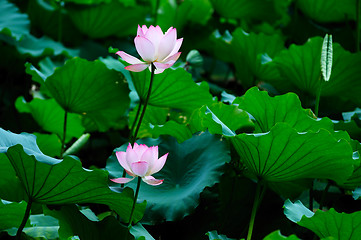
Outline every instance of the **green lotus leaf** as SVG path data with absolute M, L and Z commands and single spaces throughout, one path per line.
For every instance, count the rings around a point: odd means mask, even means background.
M 36 142 L 41 152 L 48 156 L 54 157 L 59 156 L 59 155 L 61 152 L 61 139 L 55 134 L 44 134 L 36 132 L 34 133 L 33 133 L 36 137 Z
M 169 120 L 171 121 L 167 121 L 164 125 L 150 125 L 152 136 L 153 138 L 157 138 L 162 135 L 168 135 L 176 138 L 179 144 L 180 143 L 181 143 L 188 139 L 192 138 L 192 133 L 190 129 L 185 125 L 175 122 L 177 121 Z
M 59 237 L 58 231 L 59 227 L 58 220 L 50 216 L 45 216 L 42 214 L 37 214 L 35 215 L 30 215 L 28 222 L 30 224 L 27 224 L 23 230 L 23 231 L 26 235 L 32 239 L 58 239 Z M 15 236 L 17 232 L 17 228 L 14 228 L 7 230 L 10 236 Z M 20 219 L 24 217 L 22 216 L 21 215 Z
M 63 63 L 54 62 L 48 57 L 46 57 L 38 63 L 39 67 L 40 67 L 39 70 L 30 63 L 29 62 L 25 63 L 26 70 L 24 71 L 28 74 L 32 76 L 32 80 L 40 84 L 40 90 L 41 94 L 48 96 L 52 96 L 51 95 L 44 84 L 47 78 L 48 77 L 52 75 L 57 67 L 59 67 L 63 66 Z
M 25 201 L 19 202 L 21 203 L 12 202 L 8 202 L 0 199 L 0 231 L 3 230 L 11 228 L 16 228 L 20 226 L 23 217 L 25 212 L 26 208 L 27 205 Z
M 155 178 L 165 180 L 160 186 L 151 186 L 142 182 L 140 188 L 139 195 L 139 199 L 147 199 L 147 209 L 143 221 L 153 224 L 164 219 L 168 221 L 172 221 L 183 218 L 188 215 L 198 206 L 200 194 L 204 188 L 212 186 L 219 181 L 219 179 L 222 174 L 222 166 L 230 160 L 226 142 L 221 140 L 217 137 L 208 133 L 203 133 L 199 135 L 196 135 L 180 144 L 174 139 L 170 139 L 159 144 L 156 142 L 146 142 L 148 146 L 159 145 L 159 156 L 169 152 L 166 164 L 160 172 L 154 175 Z M 108 159 L 107 168 L 111 176 L 117 177 L 121 177 L 123 170 L 120 166 L 114 154 Z M 135 189 L 136 185 L 136 181 L 131 181 L 127 186 Z M 120 148 L 115 151 L 125 151 L 127 145 L 124 145 Z
M 353 171 L 355 162 L 352 157 L 352 149 L 349 143 L 343 139 L 337 139 L 333 136 L 327 130 L 321 129 L 317 132 L 307 132 L 299 133 L 287 124 L 281 123 L 277 123 L 268 133 L 260 134 L 241 134 L 231 139 L 232 142 L 246 167 L 259 179 L 265 180 L 267 182 L 283 182 L 292 181 L 300 179 L 322 178 L 329 179 L 341 184 L 346 181 Z
M 79 50 L 75 49 L 71 49 L 66 47 L 61 43 L 57 42 L 46 36 L 40 37 L 42 38 L 37 38 L 29 34 L 23 37 L 20 41 L 16 42 L 8 42 L 12 45 L 14 45 L 20 54 L 29 55 L 33 57 L 54 56 L 63 55 L 67 57 L 74 57 L 79 55 Z
M 54 164 L 37 161 L 36 157 L 27 155 L 24 151 L 22 145 L 16 145 L 9 148 L 6 154 L 14 168 L 18 177 L 22 183 L 29 198 L 38 203 L 47 204 L 94 203 L 105 204 L 115 210 L 125 222 L 129 219 L 131 207 L 133 203 L 132 197 L 132 191 L 125 191 L 120 194 L 110 190 L 107 183 L 108 181 L 107 174 L 103 171 L 97 170 L 89 171 L 82 168 L 80 162 L 70 157 L 65 156 L 64 160 Z M 141 219 L 145 203 L 135 209 L 134 218 L 135 223 Z
M 227 105 L 223 103 L 219 102 L 204 106 L 199 109 L 193 112 L 190 122 L 191 127 L 193 132 L 198 131 L 203 131 L 207 128 L 211 134 L 220 134 L 231 137 L 236 135 L 234 131 L 241 129 L 253 129 L 253 124 L 246 112 L 233 105 Z
M 222 17 L 231 18 L 245 19 L 249 20 L 270 21 L 274 21 L 282 17 L 289 3 L 285 1 L 270 1 L 256 0 L 252 1 L 242 0 L 210 0 L 213 6 L 215 11 L 219 13 Z
M 66 2 L 79 4 L 88 5 L 94 5 L 102 3 L 109 3 L 113 1 L 114 0 L 63 0 Z M 134 6 L 136 2 L 134 1 L 136 0 L 121 0 L 122 3 L 126 6 L 131 5 L 129 6 Z
M 280 231 L 281 230 L 276 230 L 278 231 L 275 231 L 266 236 L 263 240 L 299 240 L 299 239 L 296 235 L 292 235 L 287 237 L 282 235 Z
M 140 240 L 140 237 L 144 237 L 144 240 L 155 240 L 143 226 L 139 223 L 138 223 L 130 229 L 130 233 L 138 240 Z
M 157 24 L 166 29 L 172 26 L 176 27 L 178 31 L 183 29 L 184 26 L 186 26 L 187 22 L 197 23 L 203 25 L 205 25 L 212 16 L 213 10 L 211 3 L 207 0 L 200 1 L 198 0 L 187 0 L 189 1 L 184 1 L 179 4 L 175 4 L 174 2 L 165 1 L 161 1 L 157 13 Z
M 231 42 L 233 37 L 229 31 L 226 31 L 222 34 L 217 30 L 213 32 L 213 33 L 210 37 L 210 42 L 212 43 L 213 47 L 213 51 L 212 53 L 219 59 L 225 62 L 232 62 L 232 53 Z
M 63 206 L 58 210 L 51 210 L 45 207 L 44 208 L 44 214 L 54 217 L 59 220 L 59 237 L 62 239 L 67 239 L 72 236 L 79 236 L 80 239 L 130 239 L 128 240 L 134 239 L 129 233 L 128 228 L 117 221 L 113 216 L 109 216 L 105 218 L 101 221 L 92 221 L 87 218 L 83 213 L 79 211 L 75 205 L 66 205 L 68 206 Z
M 361 211 L 355 212 L 350 214 L 344 213 L 338 213 L 332 208 L 325 212 L 318 209 L 315 214 L 304 215 L 304 212 L 297 210 L 300 208 L 289 202 L 287 208 L 290 214 L 291 214 L 297 217 L 291 219 L 286 213 L 286 215 L 290 220 L 295 222 L 299 225 L 309 229 L 315 233 L 318 237 L 323 238 L 321 239 L 330 237 L 335 239 L 344 240 L 357 240 L 361 234 Z M 303 206 L 302 203 L 298 203 L 301 205 Z
M 276 68 L 270 68 L 269 65 L 264 64 L 276 56 L 280 51 L 284 49 L 284 45 L 283 41 L 279 35 L 271 35 L 269 36 L 262 33 L 258 34 L 252 33 L 247 33 L 238 27 L 233 33 L 233 38 L 231 44 L 231 50 L 236 71 L 236 75 L 241 82 L 243 86 L 247 89 L 255 85 L 259 81 L 276 78 L 279 74 Z
M 27 195 L 22 194 L 23 200 L 27 201 L 30 197 L 35 203 L 50 204 L 93 203 L 105 204 L 118 213 L 120 217 L 126 221 L 129 219 L 130 211 L 133 201 L 134 192 L 127 188 L 121 193 L 113 192 L 108 185 L 108 177 L 106 172 L 99 170 L 90 171 L 81 167 L 81 162 L 67 156 L 62 161 L 45 155 L 40 150 L 36 144 L 35 136 L 28 134 L 16 134 L 0 129 L 0 164 L 8 169 L 9 173 L 3 172 L 6 174 L 0 176 L 1 192 L 6 194 L 0 198 L 12 201 L 15 197 L 13 192 L 17 192 L 17 200 L 19 200 L 19 195 L 25 191 Z M 135 212 L 134 221 L 139 221 L 142 217 L 145 207 L 145 203 L 137 205 Z M 5 190 L 10 190 L 7 195 L 3 187 L 5 184 L 10 185 L 5 181 L 14 179 L 18 179 L 12 182 L 11 188 L 5 186 Z M 12 165 L 13 170 L 8 166 Z
M 336 0 L 321 0 L 317 1 L 307 0 L 301 0 L 296 3 L 298 8 L 310 18 L 316 21 L 321 22 L 339 22 L 348 21 L 351 19 L 356 20 L 356 2 L 352 0 L 346 0 L 341 2 Z
M 25 226 L 22 232 L 32 239 L 58 239 L 59 237 L 58 231 L 59 227 L 58 220 L 50 216 L 45 216 L 42 214 L 38 214 L 34 215 L 30 215 L 26 225 Z M 15 236 L 17 232 L 17 228 L 20 226 L 20 222 L 19 225 L 16 226 L 12 228 L 5 230 L 11 236 Z M 22 216 L 18 216 L 20 221 L 24 216 L 25 209 Z M 24 205 L 26 209 L 26 202 L 22 202 Z
M 16 99 L 15 105 L 18 111 L 22 113 L 30 113 L 38 124 L 47 132 L 54 133 L 61 139 L 63 138 L 63 134 L 64 118 L 65 112 L 63 108 L 53 99 L 48 99 L 44 100 L 40 99 L 34 99 L 30 102 L 25 102 L 25 100 L 22 96 Z M 78 114 L 69 113 L 67 117 L 67 123 L 66 142 L 70 141 L 73 137 L 78 138 L 83 134 L 85 129 L 82 125 L 82 116 Z
M 63 42 L 67 45 L 76 46 L 80 45 L 82 38 L 81 34 L 74 25 L 71 20 L 66 10 L 66 6 L 68 1 L 58 2 L 60 1 L 36 0 L 29 0 L 27 4 L 27 12 L 31 22 L 32 32 L 35 28 L 37 33 L 40 32 L 45 35 L 59 42 Z
M 93 127 L 89 130 L 97 130 L 104 131 L 116 125 L 128 107 L 130 101 L 128 96 L 129 92 L 127 85 L 124 81 L 124 76 L 115 71 L 108 69 L 102 62 L 98 61 L 90 62 L 80 58 L 75 58 L 67 61 L 63 67 L 57 68 L 51 76 L 47 78 L 45 83 L 46 87 L 58 103 L 68 112 L 82 114 L 88 125 L 92 123 Z
M 229 238 L 224 235 L 219 235 L 217 231 L 215 230 L 213 231 L 211 231 L 205 234 L 209 237 L 209 240 L 231 240 L 233 239 Z
M 20 12 L 16 5 L 7 1 L 8 0 L 4 0 L 0 2 L 0 33 L 11 37 L 18 41 L 19 40 L 25 35 L 29 35 L 30 29 L 30 22 L 27 15 Z
M 284 213 L 289 220 L 296 223 L 300 221 L 301 221 L 302 217 L 304 216 L 308 218 L 314 216 L 314 213 L 302 204 L 301 200 L 300 202 L 299 200 L 294 203 L 293 203 L 288 199 L 287 199 L 284 204 Z
M 112 1 L 108 3 L 102 3 L 94 5 L 83 6 L 82 8 L 76 7 L 71 7 L 67 8 L 70 18 L 79 30 L 91 38 L 102 38 L 114 35 L 122 37 L 136 34 L 137 25 L 145 22 L 145 17 L 150 7 L 141 5 L 131 6 L 126 6 L 119 1 Z
M 237 97 L 233 104 L 239 104 L 238 107 L 250 113 L 256 120 L 255 127 L 256 125 L 255 133 L 268 132 L 277 122 L 283 122 L 288 124 L 299 132 L 314 131 L 314 132 L 322 128 L 332 131 L 333 129 L 333 124 L 329 118 L 323 118 L 318 120 L 310 110 L 302 108 L 301 103 L 297 95 L 293 93 L 288 93 L 280 96 L 270 97 L 266 91 L 259 91 L 257 87 L 253 87 L 246 92 L 244 96 L 240 97 Z
M 183 69 L 178 69 L 174 70 L 170 69 L 165 70 L 162 74 L 156 74 L 154 77 L 151 95 L 149 100 L 149 104 L 154 106 L 175 108 L 187 112 L 192 112 L 193 110 L 211 102 L 212 98 L 206 83 L 203 83 L 199 86 L 193 81 L 192 76 Z M 138 73 L 132 73 L 133 83 L 141 99 L 145 99 L 148 91 L 150 79 L 150 71 L 143 71 Z
M 138 133 L 138 138 L 144 138 L 148 137 L 157 138 L 162 135 L 167 135 L 175 137 L 179 143 L 180 143 L 192 137 L 192 133 L 190 129 L 184 124 L 179 122 L 177 118 L 173 118 L 167 108 L 162 108 L 149 105 L 147 108 Z M 130 112 L 129 117 L 129 126 L 133 125 L 136 113 L 137 109 L 138 110 L 139 104 L 134 110 Z
M 314 37 L 301 46 L 291 45 L 289 49 L 283 51 L 276 56 L 273 61 L 277 66 L 283 78 L 283 81 L 275 81 L 271 80 L 276 88 L 282 92 L 290 91 L 290 83 L 294 85 L 292 90 L 313 96 L 316 96 L 321 81 L 320 76 L 321 72 L 320 59 L 323 39 L 319 37 Z M 323 82 L 321 96 L 351 101 L 357 104 L 361 103 L 361 99 L 357 97 L 361 89 L 360 77 L 361 71 L 360 65 L 361 63 L 361 53 L 351 53 L 343 49 L 338 43 L 333 43 L 333 58 L 332 73 L 329 82 Z

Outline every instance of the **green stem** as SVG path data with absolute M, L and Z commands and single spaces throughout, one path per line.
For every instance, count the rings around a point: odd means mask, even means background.
M 320 202 L 319 209 L 322 210 L 324 205 L 325 199 L 328 191 L 331 185 L 331 183 L 328 179 L 328 182 L 322 194 Z
M 260 182 L 258 182 L 257 185 L 255 196 L 255 198 L 252 210 L 249 226 L 248 231 L 247 240 L 251 240 L 252 238 L 253 229 L 254 225 L 255 217 L 260 203 L 264 194 L 265 188 L 263 188 L 263 184 Z
M 142 121 L 144 117 L 145 113 L 148 103 L 151 94 L 153 82 L 155 71 L 155 67 L 152 62 L 151 67 L 151 74 L 150 83 L 148 91 L 145 102 L 144 103 L 144 107 L 143 107 L 141 115 L 138 123 L 131 143 L 133 147 L 136 140 L 137 136 L 137 135 L 139 131 Z
M 313 197 L 314 193 L 313 189 L 314 185 L 314 181 L 312 181 L 311 186 L 311 188 L 309 190 L 309 208 L 312 212 L 313 210 Z
M 64 118 L 63 133 L 62 143 L 61 148 L 61 152 L 60 157 L 63 158 L 63 156 L 65 149 L 66 132 L 67 124 L 67 118 L 68 112 L 69 111 L 65 110 Z
M 322 85 L 323 81 L 322 77 L 320 76 L 319 80 L 320 84 L 316 97 L 315 112 L 315 114 L 318 118 L 319 114 L 319 106 L 321 93 L 322 89 Z
M 130 130 L 130 139 L 133 139 L 133 134 L 135 126 L 138 121 L 140 111 L 142 103 L 142 101 L 140 101 L 136 114 L 136 115 Z M 122 177 L 124 177 L 122 178 L 126 177 L 126 172 L 124 168 L 123 171 Z M 125 187 L 124 186 L 124 184 L 121 184 L 121 188 Z M 134 142 L 133 141 L 132 146 L 134 146 Z
M 356 3 L 356 52 L 359 52 L 360 50 L 360 6 L 361 1 L 359 0 L 357 0 Z
M 16 239 L 19 240 L 21 239 L 21 235 L 23 230 L 30 215 L 30 212 L 32 204 L 32 200 L 30 197 L 29 199 L 26 210 L 24 216 L 24 217 L 19 227 L 16 235 Z
M 130 217 L 129 222 L 128 228 L 131 228 L 132 224 L 133 216 L 135 208 L 136 202 L 138 197 L 139 189 L 140 189 L 141 177 L 138 177 L 137 187 L 136 190 L 134 199 L 132 208 Z
M 140 101 L 136 114 L 136 115 L 130 130 L 131 139 L 133 139 L 134 134 L 133 136 L 133 134 L 135 126 L 138 121 L 139 116 L 142 103 L 142 101 Z

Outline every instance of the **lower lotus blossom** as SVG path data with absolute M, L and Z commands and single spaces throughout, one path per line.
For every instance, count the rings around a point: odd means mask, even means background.
M 138 25 L 137 35 L 134 40 L 136 49 L 138 53 L 144 61 L 144 62 L 135 57 L 128 54 L 123 51 L 118 51 L 116 54 L 120 56 L 123 60 L 131 64 L 124 69 L 135 72 L 139 72 L 144 70 L 148 67 L 150 71 L 152 63 L 155 67 L 155 74 L 162 73 L 166 69 L 171 67 L 177 60 L 182 52 L 178 52 L 182 44 L 183 38 L 177 39 L 177 33 L 175 28 L 171 27 L 164 34 L 159 26 L 150 26 L 149 29 L 144 25 L 141 27 Z
M 168 153 L 164 155 L 158 159 L 158 146 L 149 147 L 145 146 L 147 145 L 134 143 L 133 149 L 130 143 L 128 146 L 126 152 L 116 152 L 116 156 L 120 165 L 124 168 L 128 174 L 134 178 L 123 178 L 109 179 L 112 181 L 118 183 L 124 184 L 129 182 L 135 178 L 136 176 L 141 177 L 144 182 L 150 185 L 159 185 L 164 181 L 156 179 L 151 175 L 160 171 L 163 167 L 167 159 Z

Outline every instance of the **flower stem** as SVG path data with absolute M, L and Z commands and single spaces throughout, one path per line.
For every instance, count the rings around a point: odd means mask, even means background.
M 30 197 L 29 199 L 26 210 L 24 216 L 24 217 L 19 227 L 16 235 L 16 239 L 19 240 L 21 239 L 21 235 L 24 228 L 29 217 L 32 204 L 32 200 Z
M 136 202 L 138 197 L 139 189 L 140 189 L 141 177 L 138 177 L 137 186 L 134 199 L 132 208 L 130 217 L 129 222 L 128 228 L 131 228 L 132 224 L 133 216 L 135 208 Z
M 248 230 L 247 240 L 251 240 L 252 239 L 252 235 L 254 224 L 256 214 L 261 201 L 264 194 L 265 188 L 263 188 L 263 186 L 262 182 L 258 182 L 257 185 L 255 196 L 255 198 L 251 214 L 251 217 Z
M 135 118 L 133 122 L 131 127 L 130 132 L 131 139 L 133 139 L 134 133 L 134 129 L 138 121 L 141 108 L 142 105 L 142 101 L 139 102 L 141 103 L 139 103 Z
M 65 149 L 66 132 L 67 126 L 67 118 L 68 112 L 69 111 L 65 110 L 64 119 L 63 132 L 63 136 L 61 144 L 62 144 L 61 147 L 61 152 L 60 157 L 63 158 L 63 156 Z
M 320 82 L 318 91 L 316 97 L 315 112 L 315 114 L 318 118 L 319 114 L 319 106 L 321 93 L 322 89 L 322 85 L 323 81 L 322 77 L 320 75 L 319 82 Z
M 149 99 L 151 94 L 153 82 L 155 71 L 155 67 L 152 62 L 151 67 L 151 74 L 150 83 L 148 91 L 146 98 L 144 102 L 144 106 L 141 113 L 140 118 L 138 123 L 134 134 L 131 143 L 133 147 L 136 140 L 137 136 L 137 135 L 139 131 L 143 118 L 145 114 L 146 109 L 148 104 Z

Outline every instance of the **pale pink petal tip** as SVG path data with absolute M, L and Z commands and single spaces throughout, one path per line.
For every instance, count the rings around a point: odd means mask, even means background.
M 116 54 L 119 56 L 125 61 L 130 64 L 141 64 L 144 63 L 137 58 L 124 52 L 125 51 L 118 51 Z
M 129 182 L 133 180 L 135 178 L 118 178 L 114 179 L 109 179 L 112 181 L 116 183 L 124 184 Z
M 145 176 L 147 177 L 143 177 L 142 180 L 146 183 L 150 185 L 155 186 L 162 184 L 164 180 L 163 179 L 161 180 L 153 178 L 155 177 L 149 176 Z
M 140 72 L 146 69 L 149 65 L 149 64 L 144 63 L 142 64 L 136 64 L 130 65 L 124 68 L 125 69 L 129 71 L 136 72 Z

